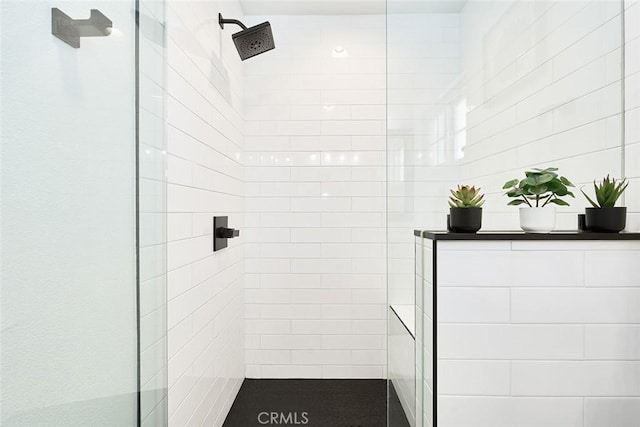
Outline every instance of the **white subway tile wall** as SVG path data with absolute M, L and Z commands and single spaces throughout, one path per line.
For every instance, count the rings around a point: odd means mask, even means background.
M 385 241 L 385 16 L 352 15 L 348 16 L 252 16 L 246 19 L 251 25 L 267 20 L 272 24 L 276 50 L 246 62 L 244 84 L 246 192 L 246 339 L 247 378 L 382 378 L 386 377 Z
M 237 19 L 243 18 L 238 2 L 189 2 L 167 0 L 167 23 L 168 209 L 168 382 L 169 389 L 168 408 L 170 426 L 204 425 L 221 426 L 244 378 L 244 262 L 243 235 L 229 241 L 229 248 L 213 254 L 213 215 L 228 215 L 230 227 L 244 229 L 244 188 L 242 100 L 243 96 L 242 65 L 231 39 L 232 27 L 222 32 L 217 22 L 218 11 Z
M 445 427 L 469 425 L 496 426 L 500 425 L 625 426 L 640 425 L 640 413 L 636 406 L 640 400 L 640 328 L 640 285 L 637 280 L 637 269 L 630 259 L 640 259 L 640 242 L 523 242 L 438 242 L 437 268 L 438 294 L 438 424 Z M 479 273 L 477 282 L 472 285 L 457 272 L 461 260 L 471 258 L 483 254 L 483 268 L 471 270 Z M 593 264 L 608 265 L 607 279 L 592 280 Z M 507 293 L 506 300 L 496 296 L 487 304 L 484 294 L 493 295 L 497 292 Z M 562 272 L 563 284 L 556 283 L 555 272 Z M 481 271 L 491 271 L 492 280 Z M 432 240 L 424 240 L 424 245 L 430 245 Z M 576 264 L 578 268 L 563 268 Z
M 487 192 L 483 225 L 489 229 L 518 229 L 517 209 L 507 207 L 501 184 L 509 179 L 520 176 L 525 168 L 555 166 L 579 187 L 608 174 L 619 177 L 622 173 L 622 68 L 621 3 L 596 0 L 581 2 L 496 2 L 486 6 L 469 2 L 461 12 L 461 55 L 464 73 L 461 80 L 459 102 L 464 103 L 466 110 L 466 141 L 460 162 L 461 180 L 479 185 Z M 570 199 L 571 207 L 559 209 L 557 229 L 576 229 L 576 216 L 588 203 L 577 190 L 576 199 Z
M 390 225 L 403 224 L 420 228 L 442 228 L 447 207 L 444 201 L 448 188 L 459 182 L 480 185 L 487 194 L 485 229 L 518 229 L 517 210 L 507 207 L 501 188 L 503 183 L 530 167 L 555 165 L 579 186 L 610 173 L 619 177 L 622 172 L 622 128 L 621 69 L 622 49 L 620 3 L 603 1 L 537 3 L 526 1 L 467 3 L 458 14 L 391 15 L 389 19 L 389 163 Z M 638 67 L 632 42 L 638 17 L 635 3 L 627 8 L 627 50 L 631 67 Z M 575 214 L 587 205 L 585 199 L 579 195 L 568 209 L 561 210 L 558 228 L 576 228 Z M 633 115 L 634 99 L 633 68 L 627 67 L 627 115 Z M 418 36 L 421 43 L 427 40 L 429 49 L 412 49 L 411 41 Z M 632 150 L 634 121 L 628 120 L 627 143 Z M 633 176 L 635 157 L 627 156 L 627 174 Z M 429 86 L 428 95 L 418 89 Z

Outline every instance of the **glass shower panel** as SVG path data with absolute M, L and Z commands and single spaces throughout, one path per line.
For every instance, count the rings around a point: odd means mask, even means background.
M 144 95 L 159 96 L 160 116 L 163 110 L 162 91 L 151 94 L 137 77 L 137 64 L 145 45 L 141 34 L 138 47 L 135 6 L 146 2 L 124 1 L 0 1 L 1 84 L 1 189 L 0 202 L 1 320 L 0 327 L 1 401 L 0 424 L 9 426 L 134 425 L 154 412 L 138 402 L 146 397 L 138 393 L 146 385 L 158 390 L 146 405 L 161 415 L 166 397 L 166 364 L 164 306 L 165 237 L 164 220 L 164 142 L 162 121 L 153 121 L 138 108 L 137 93 L 142 107 Z M 109 36 L 79 37 L 79 49 L 52 35 L 52 8 L 57 8 L 72 20 L 86 20 L 91 14 L 93 23 L 80 30 L 80 35 L 96 32 L 93 8 L 113 23 Z M 159 150 L 155 158 L 144 152 L 143 144 L 155 146 Z M 155 64 L 162 63 L 163 47 L 161 42 Z M 160 82 L 164 77 L 162 66 L 154 75 Z M 145 183 L 155 177 L 156 186 Z M 155 15 L 157 24 L 164 18 Z
M 528 168 L 555 166 L 578 187 L 608 174 L 619 176 L 623 174 L 624 155 L 622 1 L 464 1 L 411 3 L 398 0 L 387 0 L 388 188 L 388 214 L 389 245 L 396 250 L 389 252 L 389 301 L 391 305 L 410 305 L 420 308 L 427 300 L 420 282 L 414 282 L 414 269 L 405 266 L 414 256 L 414 229 L 445 230 L 448 191 L 460 183 L 480 186 L 486 195 L 483 219 L 483 230 L 519 230 L 517 209 L 508 206 L 501 187 L 507 180 L 521 176 Z M 431 425 L 433 414 L 422 419 L 420 396 L 428 387 L 419 380 L 428 359 L 425 349 L 416 348 L 416 394 L 418 398 L 415 425 Z M 572 206 L 558 209 L 558 229 L 576 229 L 576 214 L 584 209 L 586 202 L 581 196 L 570 200 Z M 425 318 L 418 313 L 415 328 L 427 337 Z M 390 342 L 389 353 L 399 352 Z M 416 302 L 415 294 L 425 299 Z
M 139 313 L 140 389 L 140 420 L 143 427 L 167 426 L 167 281 L 166 255 L 167 251 L 166 160 L 165 116 L 166 58 L 165 27 L 165 5 L 164 1 L 144 0 L 139 2 L 138 91 L 139 104 L 138 117 L 138 150 L 139 174 L 138 179 L 139 229 L 139 293 L 140 309 Z

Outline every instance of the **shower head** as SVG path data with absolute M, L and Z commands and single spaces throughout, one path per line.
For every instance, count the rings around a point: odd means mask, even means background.
M 275 48 L 275 46 L 270 24 L 268 21 L 249 28 L 239 21 L 234 19 L 224 19 L 219 12 L 219 26 L 224 29 L 224 23 L 229 23 L 239 25 L 243 30 L 232 35 L 232 38 L 242 61 Z

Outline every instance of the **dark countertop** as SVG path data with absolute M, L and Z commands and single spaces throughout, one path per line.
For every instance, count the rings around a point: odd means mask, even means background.
M 605 233 L 589 232 L 567 231 L 556 231 L 544 234 L 532 233 L 526 233 L 522 231 L 481 231 L 477 233 L 453 233 L 445 231 L 419 230 L 414 230 L 414 235 L 418 237 L 422 237 L 433 240 L 466 241 L 524 240 L 542 241 L 565 240 L 611 240 L 619 241 L 628 240 L 640 240 L 640 232 Z

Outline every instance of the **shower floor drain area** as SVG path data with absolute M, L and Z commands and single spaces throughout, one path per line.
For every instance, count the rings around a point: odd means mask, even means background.
M 225 421 L 224 427 L 284 426 L 333 427 L 387 427 L 386 393 L 387 387 L 385 380 L 323 380 L 301 379 L 246 379 L 243 384 Z M 390 427 L 409 427 L 396 395 L 392 391 L 390 410 Z

